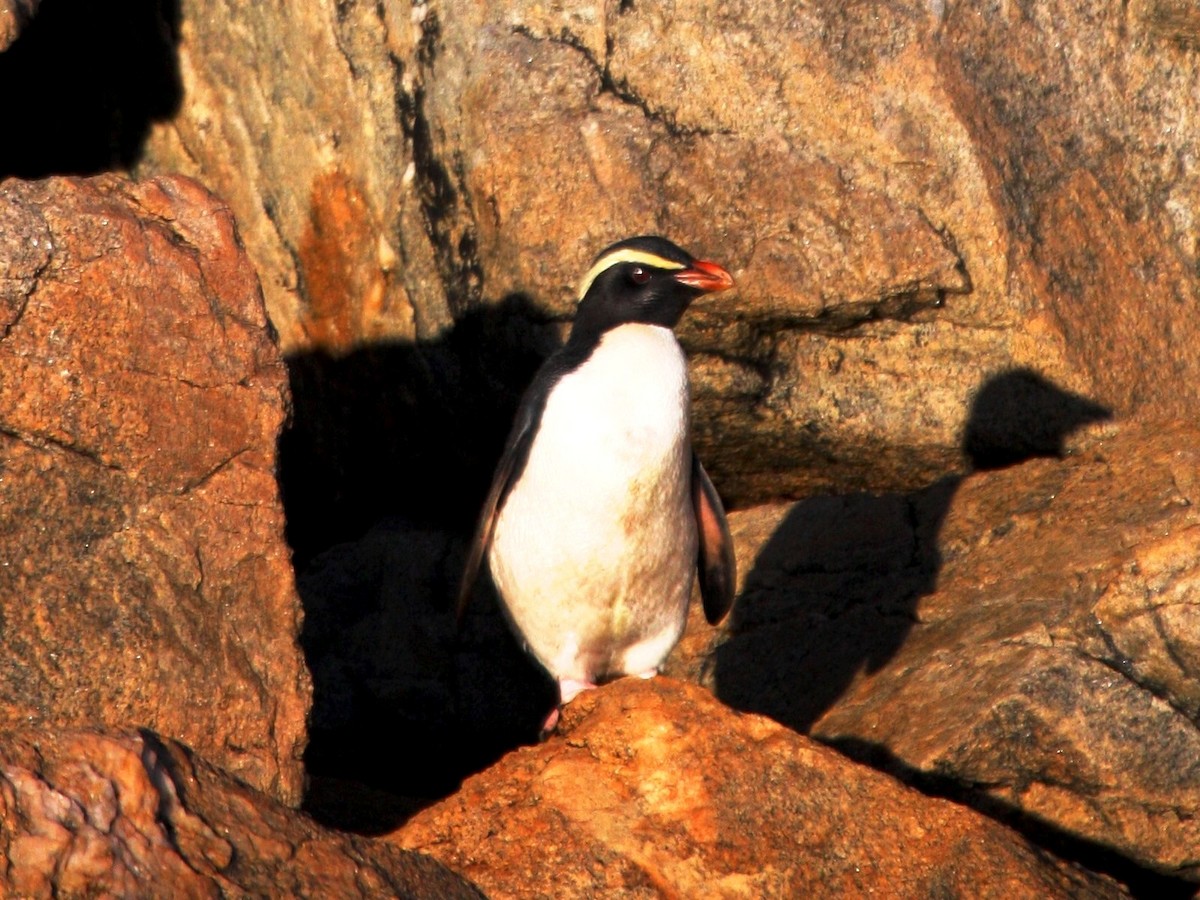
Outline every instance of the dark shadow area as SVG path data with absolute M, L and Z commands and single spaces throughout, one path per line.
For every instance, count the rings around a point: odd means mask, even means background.
M 735 708 L 763 713 L 803 734 L 839 698 L 859 671 L 877 672 L 900 647 L 917 618 L 918 600 L 935 588 L 941 563 L 938 540 L 941 525 L 962 477 L 949 474 L 928 487 L 909 493 L 816 496 L 795 505 L 760 553 L 734 609 L 730 630 L 733 638 L 718 648 L 716 673 L 719 697 Z M 1109 409 L 1059 388 L 1031 370 L 1017 369 L 995 376 L 982 385 L 974 397 L 964 434 L 964 454 L 973 469 L 999 468 L 1039 456 L 1063 456 L 1067 437 L 1083 425 L 1110 417 Z
M 1196 896 L 1200 887 L 1194 882 L 1152 871 L 1132 861 L 1110 846 L 1075 835 L 1056 825 L 953 778 L 913 768 L 882 745 L 854 738 L 844 738 L 825 742 L 849 758 L 891 775 L 927 795 L 950 800 L 973 809 L 1023 834 L 1030 842 L 1064 860 L 1068 860 L 1094 872 L 1106 874 L 1125 885 L 1134 897 L 1150 900 L 1185 900 Z
M 554 684 L 517 646 L 484 582 L 459 633 L 452 609 L 466 546 L 521 394 L 541 361 L 557 346 L 557 330 L 523 297 L 511 296 L 499 305 L 472 310 L 439 342 L 371 346 L 339 357 L 318 352 L 288 359 L 294 414 L 280 441 L 280 481 L 305 617 L 301 641 L 313 677 L 314 695 L 306 763 L 312 782 L 306 808 L 329 825 L 364 832 L 388 830 L 420 806 L 452 792 L 463 778 L 519 744 L 532 742 L 555 697 Z
M 358 538 L 381 519 L 399 515 L 416 524 L 465 533 L 478 513 L 522 392 L 543 359 L 557 348 L 556 332 L 525 296 L 513 295 L 496 305 L 470 310 L 441 341 L 373 344 L 338 356 L 322 351 L 307 351 L 287 358 L 293 414 L 280 439 L 280 479 L 287 516 L 287 536 L 301 572 L 316 554 L 338 543 Z
M 0 177 L 15 176 L 30 179 L 55 174 L 91 174 L 114 169 L 127 169 L 137 161 L 151 123 L 171 118 L 183 99 L 176 50 L 180 21 L 179 0 L 126 0 L 120 3 L 99 3 L 92 0 L 44 0 L 17 39 L 0 57 L 0 93 L 3 97 L 4 138 L 0 142 Z
M 935 589 L 941 564 L 938 535 L 962 476 L 949 475 L 914 493 L 819 496 L 795 504 L 762 549 L 735 606 L 729 639 L 716 650 L 715 675 L 718 697 L 735 708 L 764 714 L 804 734 L 840 699 L 859 671 L 876 672 L 892 658 L 918 621 L 920 599 Z M 1018 369 L 989 379 L 975 394 L 962 444 L 972 469 L 994 469 L 1040 456 L 1063 457 L 1068 437 L 1082 426 L 1111 417 L 1106 407 L 1059 388 L 1032 370 Z M 1139 896 L 1191 897 L 1197 885 L 1149 870 L 1109 847 L 1078 837 L 953 778 L 922 772 L 894 756 L 886 747 L 853 737 L 831 742 L 847 756 L 890 773 L 928 794 L 950 798 L 998 819 L 1062 858 L 1122 881 Z
M 1106 420 L 1112 416 L 1109 409 L 1086 398 L 1065 392 L 1031 369 L 1017 369 L 990 380 L 983 385 L 974 398 L 963 441 L 963 449 L 974 470 L 1000 469 L 1036 457 L 1062 457 L 1065 453 L 1064 441 L 1077 429 L 1089 423 Z

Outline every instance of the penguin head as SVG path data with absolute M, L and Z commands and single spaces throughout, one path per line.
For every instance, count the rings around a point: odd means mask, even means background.
M 572 339 L 598 337 L 608 330 L 624 324 L 639 323 L 674 328 L 693 299 L 703 294 L 727 289 L 733 286 L 733 279 L 726 270 L 715 263 L 698 260 L 665 238 L 654 236 L 638 236 L 618 242 L 601 251 L 580 284 L 579 303 L 572 332 Z

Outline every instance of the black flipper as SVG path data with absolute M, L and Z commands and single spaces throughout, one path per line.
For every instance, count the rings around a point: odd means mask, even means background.
M 457 598 L 456 613 L 457 622 L 461 623 L 476 580 L 490 544 L 499 512 L 508 493 L 523 469 L 531 445 L 536 423 L 540 417 L 540 404 L 522 403 L 504 452 L 497 466 L 487 498 L 483 506 L 464 569 Z
M 522 473 L 550 391 L 557 381 L 587 358 L 590 349 L 568 346 L 550 357 L 539 370 L 521 401 L 503 453 L 497 466 L 487 498 L 482 509 L 475 534 L 471 544 L 458 593 L 456 615 L 460 623 L 492 538 L 497 518 L 507 495 Z
M 701 595 L 706 619 L 712 625 L 720 624 L 733 606 L 736 582 L 736 563 L 733 544 L 722 503 L 715 489 L 698 459 L 693 452 L 692 471 L 692 495 L 699 537 L 698 572 Z

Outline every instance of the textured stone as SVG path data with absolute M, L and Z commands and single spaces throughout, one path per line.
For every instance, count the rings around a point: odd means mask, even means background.
M 1198 879 L 1200 803 L 1200 595 L 1196 588 L 1200 541 L 1197 499 L 1200 433 L 1190 425 L 1130 425 L 1122 426 L 1090 450 L 1065 460 L 1043 459 L 940 483 L 916 494 L 825 497 L 736 514 L 733 527 L 746 573 L 729 638 L 714 651 L 698 629 L 686 639 L 679 672 L 709 681 L 723 699 L 740 708 L 755 710 L 927 787 L 935 786 L 990 812 L 1099 855 L 1113 851 L 1134 865 L 1177 878 Z
M 296 641 L 300 613 L 274 474 L 276 441 L 286 407 L 285 372 L 269 331 L 255 274 L 242 250 L 228 209 L 195 183 L 179 177 L 137 182 L 107 177 L 0 183 L 0 510 L 0 600 L 5 650 L 0 665 L 0 721 L 8 723 L 95 723 L 152 729 L 183 740 L 249 783 L 293 804 L 300 799 L 309 681 Z
M 181 67 L 191 103 L 152 136 L 144 166 L 197 173 L 231 200 L 263 276 L 270 313 L 292 354 L 388 339 L 437 347 L 471 311 L 525 297 L 534 316 L 568 317 L 575 283 L 598 247 L 632 232 L 658 230 L 733 270 L 740 290 L 694 309 L 682 329 L 696 376 L 697 441 L 717 485 L 734 505 L 821 491 L 914 489 L 963 466 L 961 436 L 976 392 L 996 374 L 1024 367 L 1120 413 L 1180 414 L 1194 406 L 1200 353 L 1185 311 L 1196 303 L 1197 126 L 1191 110 L 1198 81 L 1195 11 L 1177 0 L 1090 6 L 1059 0 L 1032 10 L 990 2 L 767 3 L 700 0 L 671 4 L 389 4 L 306 2 L 281 10 L 227 0 L 218 11 L 193 1 L 182 3 Z M 296 401 L 320 443 L 337 428 L 299 393 Z M 417 430 L 439 401 L 472 403 L 469 392 L 452 383 L 422 404 Z M 462 454 L 472 471 L 490 469 L 486 439 Z M 521 378 L 492 373 L 501 405 L 519 391 Z M 389 386 L 383 369 L 370 371 L 379 390 Z
M 152 131 L 145 167 L 180 171 L 197 176 L 230 202 L 262 280 L 266 304 L 285 350 L 319 347 L 341 353 L 369 340 L 435 336 L 451 322 L 450 303 L 426 230 L 425 205 L 453 199 L 422 196 L 426 181 L 417 182 L 414 144 L 423 82 L 419 54 L 432 52 L 412 3 L 335 3 L 313 0 L 281 9 L 233 0 L 216 4 L 181 2 L 179 66 L 188 102 L 179 115 Z
M 152 733 L 104 733 L 87 730 L 44 731 L 23 730 L 0 736 L 0 890 L 7 896 L 121 896 L 221 897 L 236 896 L 478 898 L 481 894 L 433 860 L 361 838 L 335 834 L 230 777 L 174 741 L 160 739 Z
M 15 41 L 34 14 L 41 0 L 0 0 L 0 52 L 4 51 Z
M 925 797 L 761 717 L 734 714 L 699 688 L 661 678 L 650 681 L 626 679 L 582 696 L 566 707 L 558 734 L 542 746 L 520 749 L 466 782 L 459 793 L 417 815 L 387 840 L 432 854 L 476 882 L 490 897 L 699 896 L 744 897 L 863 895 L 878 891 L 895 897 L 962 896 L 1031 897 L 1122 896 L 1116 885 L 1047 859 L 1014 834 L 982 816 L 945 801 Z

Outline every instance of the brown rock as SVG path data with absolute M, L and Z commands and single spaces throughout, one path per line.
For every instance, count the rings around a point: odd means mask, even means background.
M 0 0 L 0 52 L 4 51 L 15 41 L 34 14 L 41 0 Z
M 424 67 L 417 57 L 432 52 L 433 32 L 428 37 L 412 4 L 342 5 L 335 16 L 320 3 L 304 2 L 284 10 L 233 1 L 219 17 L 202 3 L 183 2 L 178 53 L 188 102 L 176 118 L 153 129 L 144 168 L 157 171 L 181 171 L 197 177 L 231 203 L 262 282 L 266 305 L 285 351 L 315 348 L 344 352 L 369 340 L 434 337 L 452 322 L 450 307 L 465 300 L 449 293 L 426 230 L 432 227 L 425 207 L 454 202 L 454 196 L 437 196 L 414 147 L 428 133 L 420 112 Z M 231 16 L 240 26 L 232 32 L 227 26 Z
M 223 773 L 181 745 L 148 732 L 107 734 L 89 730 L 27 731 L 5 733 L 0 742 L 0 889 L 7 896 L 123 896 L 219 897 L 230 896 L 353 897 L 385 896 L 463 898 L 482 895 L 431 859 L 358 837 L 332 833 Z
M 0 722 L 15 723 L 96 723 L 149 728 L 184 740 L 245 781 L 291 804 L 300 800 L 309 682 L 296 641 L 300 616 L 274 475 L 275 444 L 286 406 L 285 373 L 269 333 L 256 277 L 240 247 L 229 210 L 191 180 L 165 177 L 135 184 L 117 177 L 0 183 L 0 509 L 0 602 L 6 647 L 0 666 Z
M 890 896 L 1120 896 L 1113 884 L 1050 861 L 998 824 L 946 801 L 927 798 L 763 718 L 732 713 L 699 688 L 662 678 L 647 682 L 629 678 L 580 697 L 566 708 L 558 734 L 544 745 L 519 750 L 466 783 L 458 794 L 418 815 L 388 840 L 407 848 L 423 849 L 477 882 L 491 897 L 842 896 L 882 892 Z
M 1113 851 L 1133 866 L 1179 878 L 1197 879 L 1195 847 L 1200 846 L 1200 596 L 1196 589 L 1200 542 L 1197 500 L 1200 432 L 1188 425 L 1125 425 L 1093 449 L 1062 461 L 1047 458 L 940 483 L 917 494 L 818 498 L 734 515 L 747 573 L 729 640 L 707 657 L 700 631 L 688 637 L 691 661 L 676 663 L 685 672 L 712 679 L 720 696 L 737 707 L 758 711 L 923 785 L 952 794 L 1005 819 L 1033 828 L 1094 858 Z
M 1155 0 L 1085 9 L 1057 0 L 1032 15 L 983 6 L 910 1 L 872 5 L 870 18 L 839 3 L 692 2 L 569 6 L 510 0 L 493 4 L 342 6 L 336 18 L 315 2 L 280 10 L 236 2 L 237 36 L 196 1 L 183 3 L 182 68 L 191 103 L 152 138 L 145 166 L 197 173 L 231 200 L 265 280 L 268 307 L 291 353 L 385 339 L 439 343 L 474 310 L 531 297 L 534 314 L 569 316 L 576 281 L 599 246 L 636 231 L 659 230 L 734 269 L 739 292 L 694 310 L 683 328 L 696 382 L 698 443 L 719 487 L 734 505 L 831 489 L 913 489 L 962 466 L 961 437 L 975 393 L 995 374 L 1023 366 L 1121 413 L 1142 409 L 1173 416 L 1196 406 L 1200 347 L 1181 311 L 1196 303 L 1195 166 L 1196 16 L 1177 0 Z M 453 381 L 425 405 L 471 403 L 471 392 Z M 481 451 L 469 465 L 491 467 Z

